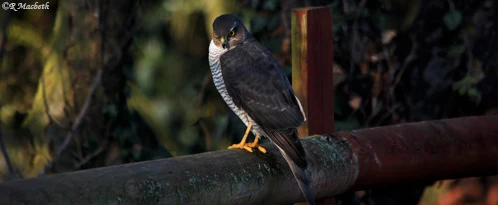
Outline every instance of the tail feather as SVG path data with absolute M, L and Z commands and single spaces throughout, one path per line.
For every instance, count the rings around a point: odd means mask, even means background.
M 311 187 L 310 182 L 305 171 L 305 168 L 302 168 L 296 165 L 292 159 L 284 152 L 284 150 L 277 146 L 285 159 L 289 165 L 294 176 L 297 182 L 309 205 L 316 205 Z
M 304 169 L 307 167 L 306 154 L 304 149 L 298 137 L 297 128 L 288 128 L 290 129 L 276 130 L 265 130 L 265 135 L 278 147 L 298 166 Z
M 279 149 L 281 153 L 287 162 L 297 182 L 307 201 L 311 205 L 315 205 L 314 197 L 312 191 L 308 178 L 306 174 L 305 170 L 307 166 L 306 153 L 298 137 L 296 128 L 288 128 L 290 129 L 278 130 L 265 130 L 265 134 Z

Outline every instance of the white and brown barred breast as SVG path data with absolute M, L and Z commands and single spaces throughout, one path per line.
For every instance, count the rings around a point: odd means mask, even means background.
M 234 103 L 225 86 L 221 69 L 220 57 L 228 50 L 217 47 L 212 40 L 209 47 L 209 63 L 213 79 L 215 86 L 226 103 L 235 114 L 243 121 L 246 126 L 250 123 L 252 123 L 252 130 L 251 130 L 254 135 L 258 135 L 261 136 L 265 134 L 260 128 L 253 120 L 243 109 L 239 109 Z

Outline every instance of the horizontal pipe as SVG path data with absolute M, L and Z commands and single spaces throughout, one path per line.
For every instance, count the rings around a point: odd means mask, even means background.
M 251 153 L 240 150 L 225 150 L 159 160 L 119 165 L 28 179 L 11 181 L 0 183 L 0 204 L 192 204 L 286 204 L 305 201 L 285 161 L 273 145 L 266 144 L 268 155 L 257 152 Z M 336 133 L 326 136 L 311 136 L 302 140 L 310 165 L 307 171 L 310 176 L 314 193 L 317 199 L 335 195 L 348 190 L 355 190 L 384 185 L 429 180 L 490 175 L 497 174 L 498 166 L 498 116 L 482 116 L 413 123 Z
M 354 186 L 355 190 L 383 184 L 403 183 L 438 180 L 443 179 L 490 175 L 498 175 L 498 116 L 482 116 L 458 118 L 453 119 L 401 124 L 354 131 L 337 133 L 335 137 L 346 138 L 351 145 L 359 160 L 360 174 Z

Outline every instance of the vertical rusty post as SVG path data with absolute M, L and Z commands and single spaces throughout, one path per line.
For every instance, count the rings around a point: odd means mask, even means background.
M 329 7 L 314 7 L 312 8 L 306 8 L 294 9 L 292 13 L 292 85 L 301 103 L 306 114 L 307 120 L 303 126 L 299 127 L 299 136 L 303 137 L 315 134 L 333 133 L 334 129 L 334 113 L 333 90 L 333 56 L 332 19 L 332 9 Z

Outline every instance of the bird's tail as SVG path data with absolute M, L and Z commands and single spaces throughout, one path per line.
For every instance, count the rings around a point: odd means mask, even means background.
M 295 178 L 309 205 L 315 205 L 315 203 L 313 193 L 311 188 L 310 181 L 309 181 L 305 171 L 305 168 L 302 168 L 296 165 L 292 159 L 279 147 L 278 147 L 283 156 L 289 165 L 293 174 Z

